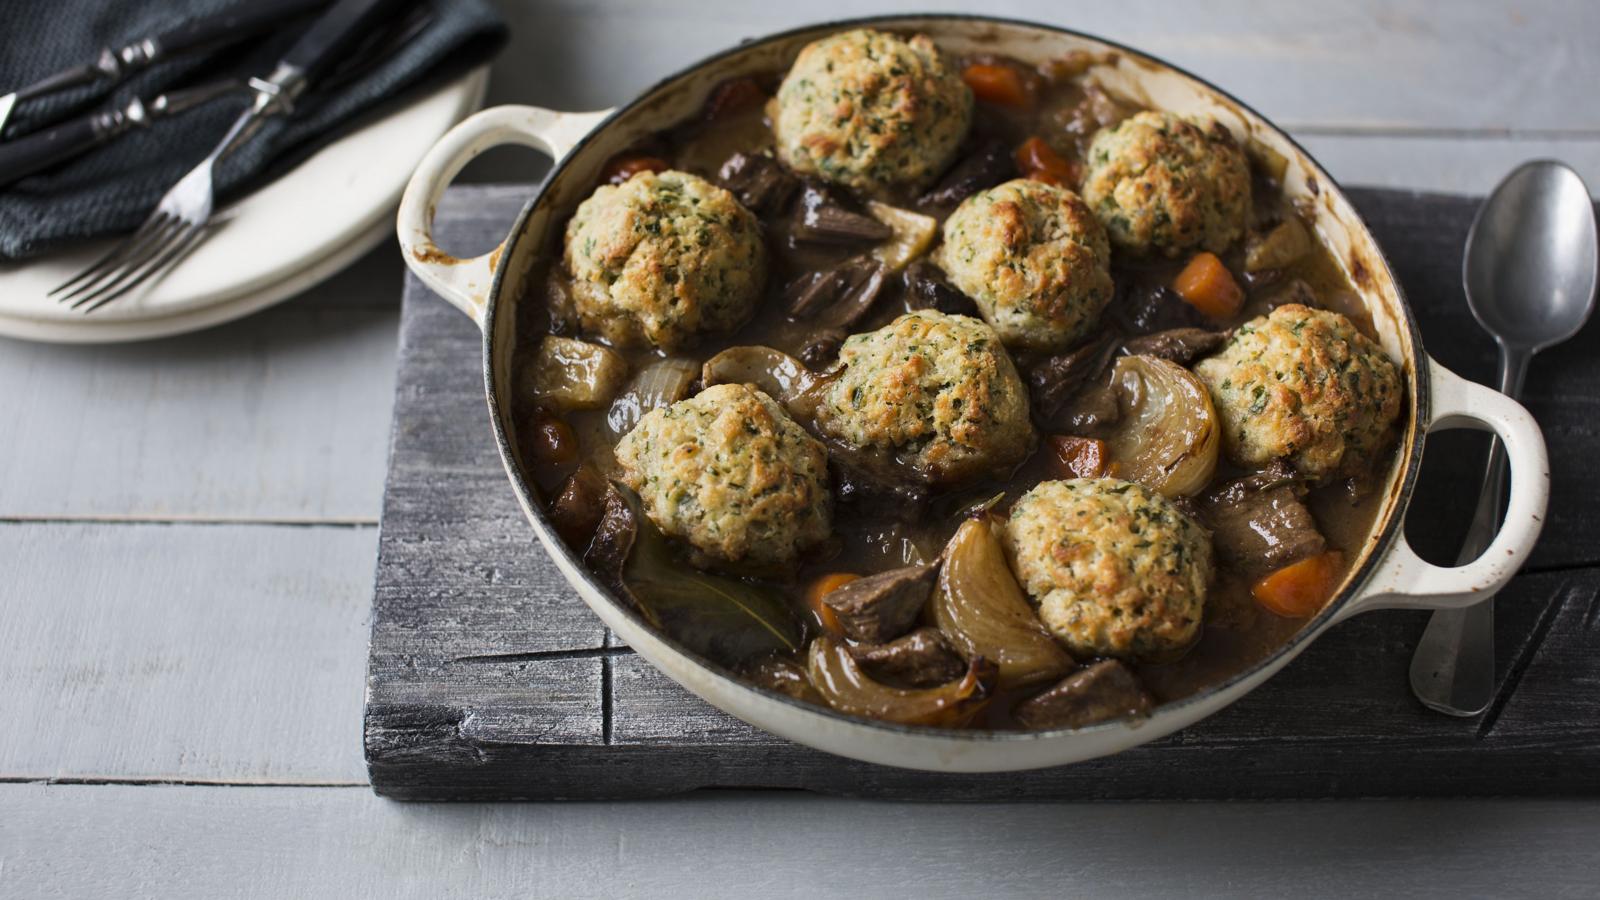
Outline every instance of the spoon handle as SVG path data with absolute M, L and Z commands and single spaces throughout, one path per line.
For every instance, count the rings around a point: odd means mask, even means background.
M 1417 647 L 1410 670 L 1410 680 L 1415 696 L 1428 707 L 1453 716 L 1474 716 L 1484 711 L 1492 700 L 1495 688 L 1495 675 L 1493 597 L 1468 608 L 1434 612 Z M 1505 446 L 1495 439 L 1491 446 L 1478 503 L 1467 536 L 1457 560 L 1458 566 L 1476 559 L 1488 547 L 1496 533 L 1503 510 L 1503 493 L 1506 470 Z M 1500 392 L 1518 399 L 1532 353 L 1502 345 L 1500 356 Z

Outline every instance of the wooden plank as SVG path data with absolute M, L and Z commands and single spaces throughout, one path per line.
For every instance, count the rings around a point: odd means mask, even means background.
M 1051 23 L 1107 37 L 1172 61 L 1228 90 L 1286 126 L 1323 128 L 1593 132 L 1600 129 L 1600 106 L 1574 96 L 1575 86 L 1600 81 L 1600 61 L 1592 51 L 1592 36 L 1600 32 L 1600 6 L 1581 0 L 1526 5 L 1509 2 L 1436 4 L 1420 0 L 1370 0 L 1340 4 L 1266 4 L 1244 0 L 1194 4 L 1136 2 L 1052 7 L 1028 0 L 997 0 L 977 8 L 963 0 L 897 0 L 872 6 L 872 12 L 975 12 Z M 599 3 L 566 0 L 556 3 L 506 5 L 514 40 L 494 65 L 488 102 L 538 103 L 556 108 L 594 109 L 626 102 L 661 77 L 750 37 L 867 11 L 848 4 L 756 4 L 727 0 L 700 3 L 691 14 L 677 6 L 633 0 Z M 507 156 L 489 178 L 526 179 L 527 166 Z
M 369 772 L 380 793 L 409 798 L 594 797 L 639 796 L 710 786 L 799 787 L 844 794 L 977 800 L 1584 793 L 1600 790 L 1600 721 L 1585 713 L 1590 695 L 1570 689 L 1600 679 L 1600 662 L 1587 650 L 1600 578 L 1587 499 L 1600 493 L 1600 477 L 1589 464 L 1593 398 L 1600 395 L 1600 371 L 1591 362 L 1598 325 L 1570 348 L 1550 353 L 1529 385 L 1530 404 L 1552 436 L 1552 474 L 1558 486 L 1535 565 L 1556 571 L 1522 576 L 1502 598 L 1499 657 L 1504 686 L 1489 716 L 1459 721 L 1426 712 L 1410 695 L 1404 671 L 1425 616 L 1381 613 L 1339 627 L 1276 679 L 1231 709 L 1168 740 L 1106 760 L 1027 776 L 942 776 L 861 765 L 788 744 L 732 719 L 690 696 L 606 636 L 527 534 L 490 444 L 477 374 L 478 339 L 471 325 L 412 281 L 404 301 L 394 447 L 377 578 L 367 724 Z M 1474 326 L 1454 288 L 1472 200 L 1365 190 L 1354 194 L 1394 260 L 1432 350 L 1464 375 L 1483 378 L 1492 371 L 1492 344 Z M 1431 446 L 1410 532 L 1420 551 L 1439 558 L 1451 556 L 1468 519 L 1475 446 L 1441 437 Z M 462 241 L 485 242 L 526 192 L 520 187 L 482 187 L 454 191 L 441 207 L 439 228 Z M 540 679 L 507 686 L 521 665 L 542 664 Z M 546 720 L 538 705 L 546 694 L 554 704 Z
M 717 792 L 670 804 L 642 802 L 553 805 L 397 805 L 356 789 L 0 785 L 0 897 L 109 896 L 231 897 L 259 893 L 306 898 L 653 897 L 1052 897 L 1066 894 L 1108 898 L 1165 896 L 1294 897 L 1581 897 L 1593 894 L 1595 801 L 1353 801 L 1312 804 L 941 805 L 831 800 L 797 793 Z
M 493 767 L 503 749 L 515 757 L 529 745 L 587 746 L 603 740 L 603 629 L 548 560 L 521 516 L 493 445 L 483 395 L 480 334 L 467 317 L 415 285 L 412 312 L 401 327 L 400 355 L 411 362 L 397 376 L 390 474 L 383 503 L 387 522 L 380 539 L 368 682 L 365 751 L 378 778 L 394 770 L 414 771 L 417 761 L 452 755 L 467 768 Z M 439 220 L 453 223 L 448 238 L 457 252 L 473 252 L 496 244 L 523 201 L 526 189 L 464 188 L 447 193 L 438 210 Z
M 0 340 L 0 491 L 0 518 L 374 522 L 378 515 L 393 377 L 397 309 L 320 303 L 315 295 L 204 333 L 127 345 L 59 346 Z
M 0 524 L 0 612 L 0 760 L 0 778 L 221 781 L 231 783 L 363 783 L 360 749 L 361 666 L 376 535 L 373 529 L 196 525 Z

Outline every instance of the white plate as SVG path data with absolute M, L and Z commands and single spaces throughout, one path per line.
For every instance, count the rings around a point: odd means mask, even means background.
M 103 254 L 112 242 L 94 242 L 34 261 L 0 266 L 0 335 L 50 342 L 93 343 L 144 339 L 180 333 L 225 322 L 296 295 L 343 268 L 393 233 L 393 214 L 409 176 L 431 145 L 457 122 L 481 106 L 489 72 L 484 66 L 323 148 L 288 173 L 229 207 L 229 220 L 165 277 L 86 316 L 48 298 L 46 293 Z

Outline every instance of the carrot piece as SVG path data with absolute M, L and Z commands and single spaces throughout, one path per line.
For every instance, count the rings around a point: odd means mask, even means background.
M 1059 186 L 1075 185 L 1079 179 L 1079 168 L 1077 164 L 1064 158 L 1052 148 L 1040 136 L 1031 136 L 1015 149 L 1014 158 L 1018 170 L 1028 178 Z
M 635 156 L 620 155 L 610 160 L 602 171 L 602 180 L 610 184 L 622 184 L 641 171 L 661 172 L 671 168 L 667 162 L 657 157 L 639 155 Z
M 1020 109 L 1032 107 L 1033 97 L 1021 72 L 1012 66 L 988 63 L 971 63 L 964 68 L 962 76 L 978 100 L 997 105 Z
M 738 77 L 726 80 L 718 84 L 709 95 L 704 107 L 704 118 L 708 121 L 716 121 L 722 118 L 762 104 L 767 98 L 767 94 L 754 77 Z
M 1054 474 L 1063 478 L 1077 477 L 1082 478 L 1101 477 L 1108 472 L 1107 445 L 1104 440 L 1067 435 L 1057 435 L 1049 438 L 1052 452 L 1047 461 Z
M 822 575 L 812 582 L 806 592 L 806 604 L 826 631 L 839 636 L 843 631 L 833 610 L 823 602 L 826 595 L 838 588 L 860 578 L 857 574 L 840 572 Z
M 1304 618 L 1316 614 L 1330 598 L 1342 569 L 1343 555 L 1337 551 L 1328 551 L 1285 566 L 1263 577 L 1252 586 L 1252 595 L 1263 607 L 1279 615 L 1292 618 Z
M 1204 314 L 1214 319 L 1222 320 L 1237 314 L 1244 301 L 1244 295 L 1232 275 L 1217 256 L 1209 252 L 1200 252 L 1195 255 L 1174 280 L 1172 287 L 1179 296 Z

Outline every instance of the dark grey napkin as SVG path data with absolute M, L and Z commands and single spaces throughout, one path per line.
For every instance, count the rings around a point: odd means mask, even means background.
M 59 166 L 0 189 L 0 259 L 27 259 L 72 241 L 132 230 L 142 222 L 162 195 L 213 148 L 250 98 L 229 96 L 132 132 Z M 372 114 L 377 115 L 412 93 L 486 61 L 505 44 L 506 27 L 489 0 L 420 0 L 432 8 L 431 22 L 418 36 L 364 74 L 325 94 L 313 88 L 300 100 L 292 116 L 271 119 L 255 138 L 223 162 L 215 178 L 221 203 L 271 179 Z M 0 94 L 17 88 L 64 68 L 93 60 L 102 47 L 116 47 L 247 0 L 165 0 L 156 3 L 115 0 L 0 0 Z M 86 88 L 17 106 L 5 131 L 9 137 L 32 131 L 53 111 L 83 113 L 136 97 L 148 99 L 168 89 L 197 85 L 225 76 L 265 76 L 312 19 L 304 17 L 278 32 L 245 44 L 163 62 L 112 88 Z

